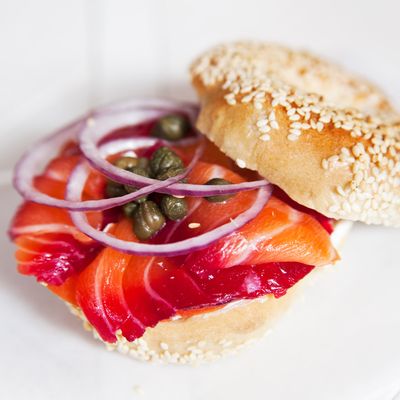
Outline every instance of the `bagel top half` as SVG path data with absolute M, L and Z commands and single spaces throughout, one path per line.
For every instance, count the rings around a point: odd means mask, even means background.
M 305 52 L 296 52 L 277 45 L 256 43 L 235 43 L 215 47 L 198 58 L 191 66 L 192 82 L 200 97 L 201 109 L 197 124 L 198 128 L 241 167 L 257 170 L 261 175 L 284 190 L 294 200 L 327 216 L 337 219 L 359 220 L 368 223 L 400 226 L 400 119 L 382 93 L 373 85 Z

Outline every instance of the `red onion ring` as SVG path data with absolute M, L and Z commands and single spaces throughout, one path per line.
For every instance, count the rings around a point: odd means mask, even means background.
M 193 167 L 195 162 L 199 159 L 202 148 L 195 154 L 194 158 L 184 173 L 164 181 L 153 180 L 154 184 L 151 186 L 118 198 L 95 200 L 82 201 L 77 203 L 52 197 L 39 191 L 34 187 L 33 182 L 36 173 L 49 158 L 49 154 L 53 154 L 55 149 L 58 150 L 66 141 L 77 139 L 79 133 L 87 123 L 89 117 L 85 116 L 61 129 L 49 137 L 45 138 L 36 144 L 33 149 L 25 153 L 15 167 L 13 183 L 17 191 L 27 200 L 41 204 L 71 210 L 90 211 L 103 210 L 122 205 L 134 200 L 142 195 L 147 194 L 179 181 L 185 177 Z M 119 147 L 113 149 L 113 142 L 107 143 L 107 147 L 102 146 L 99 150 L 99 155 L 103 157 L 119 151 L 132 150 L 140 147 L 151 146 L 161 140 L 154 138 L 133 138 L 135 139 L 118 140 Z M 173 102 L 169 104 L 164 101 L 149 100 L 144 102 L 134 101 L 126 104 L 125 107 L 129 104 L 134 104 L 146 114 L 147 118 L 163 115 L 168 110 L 177 110 L 178 104 Z M 103 112 L 111 113 L 116 112 L 124 105 L 118 105 L 101 108 L 98 112 Z M 187 138 L 175 144 L 179 146 L 189 145 L 199 140 L 198 136 L 197 138 Z M 145 108 L 147 105 L 154 104 L 160 108 L 150 110 Z M 196 112 L 192 105 L 192 113 Z M 144 119 L 140 119 L 136 122 L 142 122 Z M 166 107 L 161 110 L 161 106 Z M 165 140 L 161 142 L 166 144 Z
M 38 203 L 64 209 L 80 211 L 91 211 L 104 210 L 123 205 L 134 200 L 139 197 L 157 191 L 162 188 L 183 179 L 193 168 L 201 156 L 204 149 L 204 142 L 197 148 L 193 158 L 188 166 L 183 173 L 163 181 L 155 180 L 155 184 L 142 188 L 139 190 L 120 197 L 96 200 L 89 200 L 76 202 L 54 198 L 43 193 L 34 188 L 30 182 L 31 187 L 25 184 L 29 181 L 32 182 L 34 175 L 34 168 L 26 169 L 30 167 L 23 163 L 17 167 L 19 172 L 22 167 L 22 172 L 27 171 L 26 175 L 30 175 L 28 179 L 20 176 L 18 172 L 15 177 L 19 177 L 14 182 L 15 187 L 23 195 L 25 199 Z M 137 138 L 133 139 L 119 139 L 105 144 L 100 147 L 100 153 L 103 157 L 123 151 L 132 150 L 139 148 L 152 146 L 159 141 L 155 138 Z M 62 132 L 45 142 L 42 148 L 40 143 L 31 154 L 35 155 L 47 150 L 51 147 L 54 141 L 59 140 L 59 136 Z M 31 160 L 28 153 L 28 163 Z
M 100 231 L 94 228 L 88 223 L 86 215 L 82 212 L 70 211 L 71 218 L 75 226 L 83 233 L 89 237 L 105 245 L 125 253 L 139 255 L 162 256 L 175 256 L 195 251 L 205 247 L 225 236 L 230 234 L 240 228 L 258 215 L 270 198 L 272 191 L 272 185 L 268 185 L 260 188 L 253 204 L 250 208 L 229 222 L 208 232 L 195 237 L 183 240 L 178 242 L 166 244 L 147 244 L 125 241 L 114 237 L 103 231 Z M 85 182 L 87 178 L 87 171 L 84 165 L 80 164 L 75 168 L 70 177 L 71 184 L 69 184 L 66 197 L 70 201 L 80 201 Z
M 110 179 L 120 183 L 140 187 L 156 184 L 157 180 L 140 176 L 129 171 L 123 170 L 115 166 L 102 157 L 97 144 L 108 134 L 112 131 L 122 126 L 132 125 L 165 114 L 165 109 L 156 109 L 157 101 L 153 107 L 146 108 L 141 103 L 133 102 L 130 107 L 121 108 L 116 112 L 105 112 L 104 109 L 92 114 L 87 123 L 80 133 L 79 137 L 80 147 L 83 154 L 91 166 Z M 169 185 L 159 189 L 159 192 L 176 195 L 199 197 L 204 197 L 225 194 L 232 194 L 243 191 L 256 189 L 268 185 L 267 180 L 258 180 L 258 181 L 239 183 L 241 184 L 217 185 L 200 185 L 177 183 Z M 191 120 L 195 119 L 194 107 L 186 104 L 186 107 L 179 110 L 187 113 Z
M 64 200 L 60 200 L 47 195 L 37 190 L 33 185 L 33 180 L 38 170 L 43 167 L 53 153 L 54 154 L 66 141 L 76 139 L 78 134 L 84 126 L 87 117 L 83 117 L 61 129 L 52 135 L 43 139 L 33 146 L 33 150 L 27 151 L 21 158 L 15 166 L 13 180 L 13 184 L 17 191 L 27 200 L 51 206 L 65 208 L 69 204 Z

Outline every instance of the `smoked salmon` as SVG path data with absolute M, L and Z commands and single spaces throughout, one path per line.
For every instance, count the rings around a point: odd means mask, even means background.
M 143 335 L 145 329 L 186 310 L 198 311 L 242 299 L 250 299 L 269 294 L 279 297 L 315 267 L 333 262 L 339 258 L 329 238 L 329 220 L 322 216 L 316 216 L 292 204 L 277 190 L 257 217 L 235 232 L 202 249 L 187 255 L 171 257 L 129 255 L 101 245 L 82 234 L 74 227 L 66 210 L 27 202 L 22 205 L 14 218 L 10 233 L 18 248 L 16 255 L 20 273 L 34 276 L 60 297 L 81 309 L 87 319 L 105 341 L 114 342 L 118 331 L 130 341 Z M 199 235 L 228 222 L 250 207 L 256 195 L 256 191 L 245 191 L 236 194 L 226 202 L 214 203 L 200 197 L 187 197 L 188 211 L 186 217 L 176 222 L 171 221 L 152 239 L 151 243 L 170 243 Z M 69 175 L 79 160 L 79 150 L 73 144 L 65 147 L 57 158 L 50 162 L 44 173 L 35 180 L 36 187 L 54 197 L 63 198 Z M 187 177 L 189 183 L 203 184 L 212 178 L 222 178 L 234 183 L 245 182 L 248 172 L 241 175 L 232 162 L 209 144 L 209 149 Z M 91 211 L 89 221 L 94 226 L 107 227 L 109 234 L 126 241 L 139 242 L 133 231 L 131 221 L 118 212 L 106 222 L 103 213 Z M 104 197 L 105 179 L 93 171 L 87 182 L 84 195 L 85 199 L 98 199 Z

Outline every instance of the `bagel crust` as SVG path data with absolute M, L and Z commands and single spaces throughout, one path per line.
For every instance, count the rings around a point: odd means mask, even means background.
M 307 53 L 292 51 L 276 45 L 253 43 L 234 43 L 213 48 L 195 61 L 191 68 L 192 82 L 200 97 L 201 109 L 197 124 L 198 128 L 240 166 L 258 171 L 266 179 L 280 187 L 294 200 L 331 218 L 357 220 L 367 223 L 400 226 L 400 119 L 382 93 L 369 83 Z
M 270 329 L 277 318 L 283 314 L 294 298 L 301 285 L 297 284 L 282 297 L 276 300 L 271 294 L 256 300 L 242 301 L 229 305 L 223 309 L 190 317 L 162 321 L 153 328 L 148 328 L 142 337 L 132 342 L 127 341 L 121 334 L 117 332 L 117 343 L 104 343 L 109 350 L 116 350 L 141 361 L 147 361 L 180 364 L 195 364 L 218 359 L 225 355 L 237 352 L 238 350 L 263 336 Z M 80 309 L 74 307 L 67 303 L 72 313 L 83 320 L 85 329 L 92 332 L 95 338 L 101 340 L 97 332 L 87 321 Z

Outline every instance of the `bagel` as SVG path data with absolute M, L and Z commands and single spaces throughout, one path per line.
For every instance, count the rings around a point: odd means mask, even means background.
M 185 211 L 177 221 L 162 206 L 164 200 L 192 196 L 193 192 L 173 192 L 167 198 L 150 184 L 147 194 L 107 215 L 91 214 L 101 230 L 100 238 L 85 235 L 85 226 L 75 222 L 72 208 L 65 209 L 62 195 L 77 183 L 76 166 L 91 160 L 82 130 L 79 143 L 65 142 L 60 156 L 50 161 L 43 174 L 36 177 L 38 187 L 46 187 L 39 199 L 26 198 L 13 220 L 10 235 L 17 245 L 16 259 L 21 273 L 34 276 L 65 302 L 97 339 L 104 341 L 108 349 L 116 350 L 142 360 L 188 364 L 217 359 L 262 336 L 300 293 L 306 282 L 327 269 L 323 267 L 340 259 L 337 250 L 354 221 L 400 227 L 400 118 L 381 91 L 372 84 L 308 53 L 292 51 L 278 45 L 254 43 L 234 43 L 215 47 L 197 59 L 191 66 L 191 79 L 201 101 L 196 127 L 218 147 L 198 136 L 193 139 L 193 124 L 184 113 L 170 106 L 159 115 L 158 104 L 150 107 L 158 117 L 130 125 L 132 111 L 124 105 L 116 107 L 123 116 L 118 129 L 111 131 L 119 147 L 121 137 L 129 138 L 129 147 L 116 156 L 113 169 L 122 162 L 156 179 L 162 179 L 153 172 L 155 164 L 170 165 L 165 172 L 183 171 L 185 162 L 179 157 L 195 143 L 196 151 L 204 149 L 204 158 L 193 160 L 198 168 L 188 180 L 193 185 L 218 181 L 220 185 L 242 182 L 241 189 L 259 188 L 259 192 L 234 194 L 217 188 L 199 193 L 203 198 L 183 200 Z M 90 200 L 99 199 L 115 209 L 114 194 L 120 197 L 136 190 L 136 181 L 119 181 L 92 160 L 95 169 L 81 189 Z M 169 134 L 173 131 L 191 143 L 177 154 L 163 141 L 165 148 L 154 150 L 160 140 L 132 153 L 131 136 L 150 135 L 165 122 Z M 88 119 L 71 126 L 99 127 L 97 133 L 110 133 L 110 126 L 97 121 L 101 112 L 93 111 Z M 152 233 L 144 238 L 135 230 L 138 226 Z M 161 252 L 158 244 L 168 244 L 173 251 Z M 239 168 L 247 168 L 266 178 L 275 188 L 249 171 Z M 17 169 L 19 181 L 26 177 L 21 168 L 25 160 Z M 152 205 L 153 213 L 142 211 L 146 203 Z M 145 102 L 138 105 L 140 113 L 150 106 Z M 223 235 L 212 236 L 217 230 L 228 227 Z M 104 107 L 103 111 L 115 118 L 115 113 Z M 165 227 L 166 236 L 154 237 Z M 189 242 L 182 252 L 174 248 Z M 154 238 L 150 246 L 142 246 L 146 240 Z M 188 105 L 195 116 L 198 107 Z M 94 144 L 93 152 L 100 151 Z
M 197 124 L 198 129 L 203 133 L 240 166 L 255 170 L 268 180 L 281 188 L 295 201 L 332 218 L 395 226 L 400 226 L 400 119 L 379 89 L 336 66 L 304 52 L 296 52 L 277 45 L 258 43 L 234 43 L 215 47 L 198 58 L 191 66 L 192 82 L 200 98 L 201 109 Z

